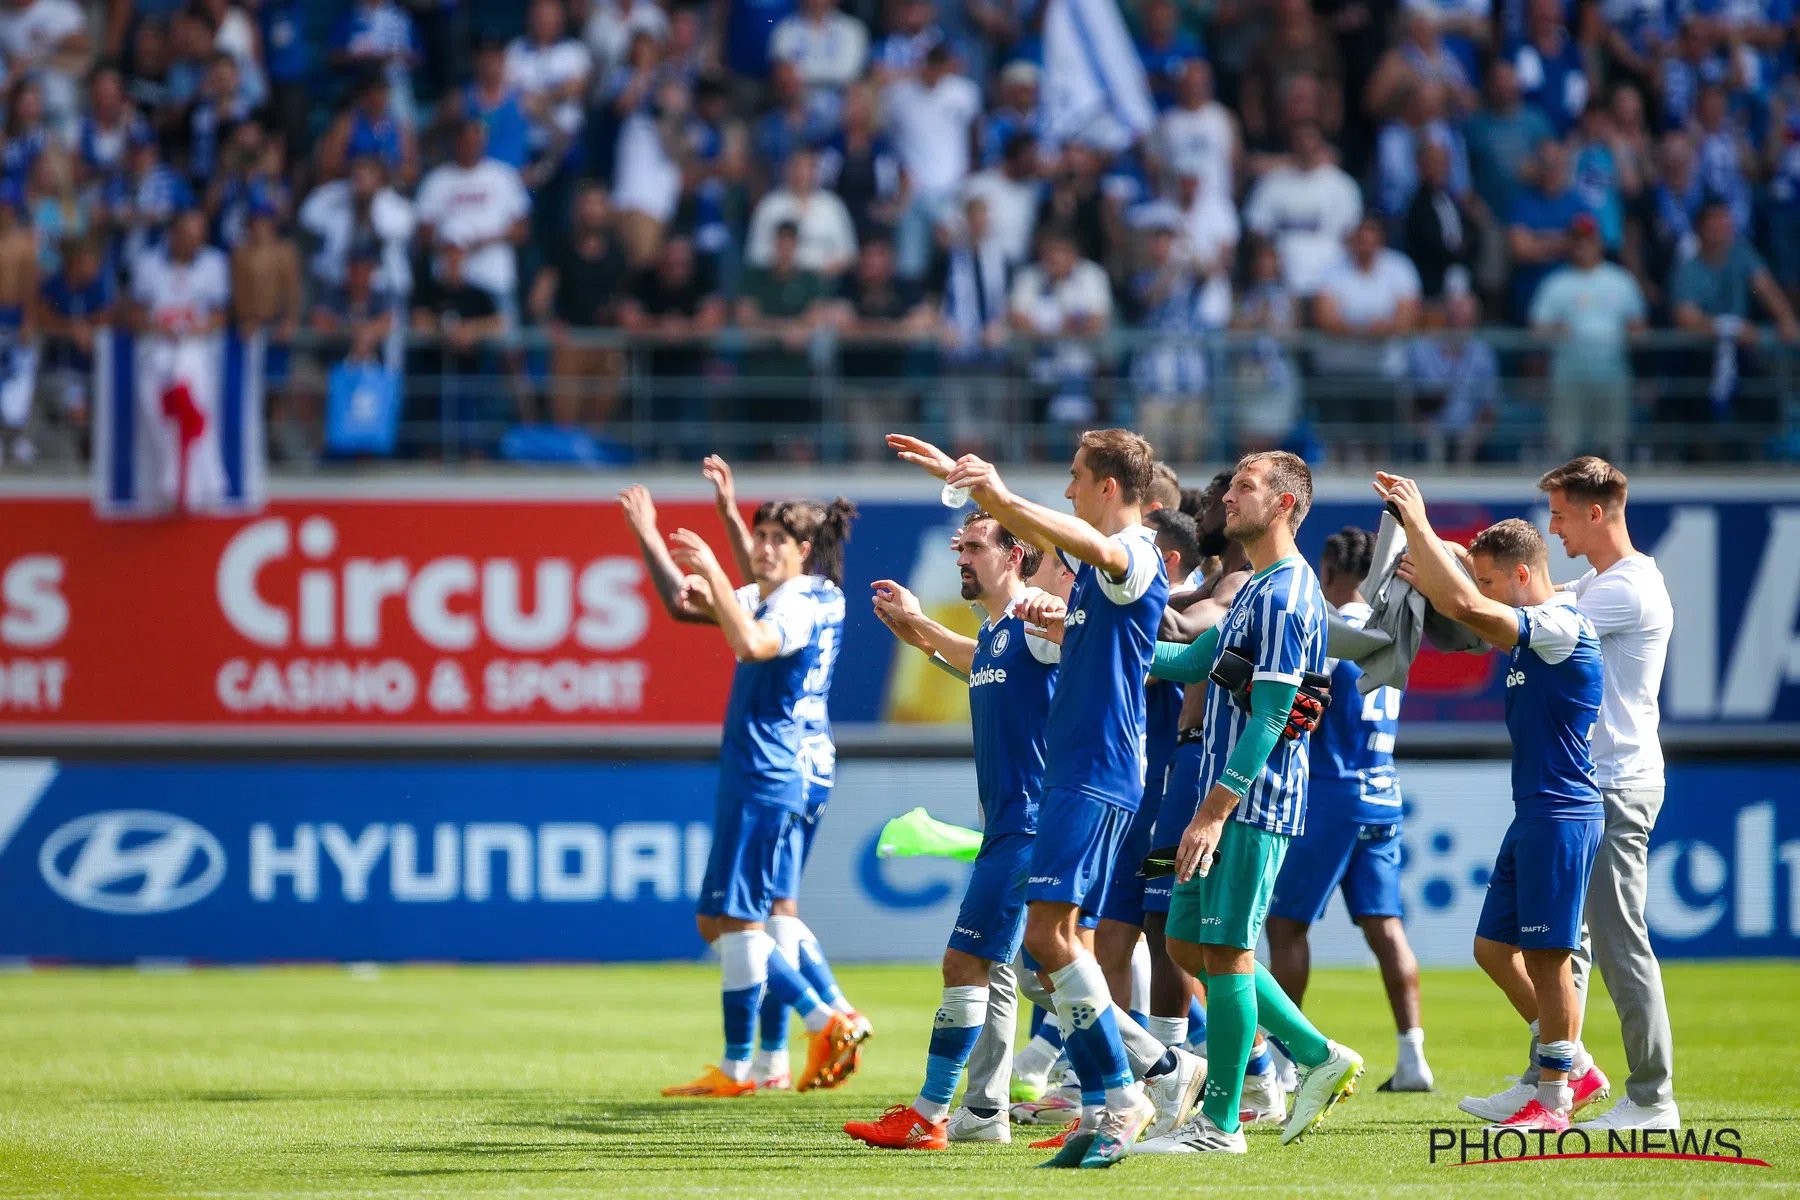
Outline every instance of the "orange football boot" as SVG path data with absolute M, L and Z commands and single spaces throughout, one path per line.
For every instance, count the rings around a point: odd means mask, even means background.
M 795 1081 L 796 1090 L 802 1092 L 822 1087 L 835 1087 L 856 1069 L 860 1040 L 857 1029 L 844 1014 L 834 1012 L 824 1028 L 810 1035 L 806 1067 Z
M 662 1088 L 661 1095 L 671 1097 L 697 1097 L 728 1098 L 752 1094 L 756 1089 L 756 1084 L 749 1080 L 739 1081 L 733 1079 L 714 1066 L 709 1066 L 701 1077 L 690 1083 Z
M 931 1122 L 908 1105 L 895 1105 L 888 1108 L 879 1119 L 871 1122 L 852 1121 L 844 1124 L 844 1130 L 849 1136 L 876 1148 L 908 1150 L 948 1150 L 947 1121 Z

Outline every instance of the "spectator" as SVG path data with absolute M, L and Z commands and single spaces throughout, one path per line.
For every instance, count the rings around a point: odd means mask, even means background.
M 173 339 L 208 335 L 224 328 L 231 299 L 230 266 L 223 252 L 204 244 L 205 217 L 197 208 L 183 209 L 170 223 L 166 248 L 149 251 L 133 265 L 131 324 L 140 333 Z
M 84 184 L 100 185 L 125 171 L 129 145 L 134 137 L 149 136 L 148 126 L 126 99 L 123 76 L 115 65 L 101 64 L 90 74 L 88 111 L 81 118 L 75 144 L 77 148 Z
M 1512 265 L 1511 292 L 1514 320 L 1525 324 L 1533 295 L 1543 279 L 1567 258 L 1567 231 L 1576 215 L 1587 210 L 1569 184 L 1567 153 L 1559 142 L 1547 141 L 1540 144 L 1534 156 L 1531 186 L 1519 191 L 1509 218 L 1508 247 Z
M 411 125 L 415 113 L 411 72 L 421 61 L 421 50 L 412 20 L 401 6 L 391 0 L 355 0 L 350 10 L 339 22 L 333 41 L 333 62 L 341 68 L 379 67 L 389 81 L 392 103 L 402 124 Z
M 111 324 L 115 297 L 110 275 L 104 271 L 100 243 L 92 236 L 67 242 L 61 252 L 62 270 L 43 282 L 37 296 L 35 325 L 41 336 L 42 379 L 58 397 L 61 409 L 79 428 L 87 422 L 89 389 L 94 367 L 93 353 L 97 329 Z
M 999 74 L 997 102 L 986 113 L 981 124 L 982 147 L 981 162 L 985 167 L 993 167 L 1004 158 L 1006 148 L 1017 135 L 1030 135 L 1035 145 L 1041 140 L 1042 122 L 1039 101 L 1039 68 L 1029 61 L 1015 60 L 1006 65 Z
M 274 210 L 261 205 L 250 210 L 245 237 L 231 257 L 231 293 L 236 326 L 243 336 L 265 333 L 264 382 L 269 392 L 279 400 L 286 392 L 289 379 L 291 346 L 305 312 L 299 252 L 291 239 L 281 235 Z
M 1143 34 L 1136 46 L 1147 76 L 1152 96 L 1159 109 L 1166 109 L 1175 102 L 1179 82 L 1190 63 L 1203 61 L 1204 55 L 1198 39 L 1181 27 L 1180 14 L 1173 0 L 1147 0 L 1141 11 Z
M 1440 26 L 1431 13 L 1416 8 L 1407 10 L 1402 25 L 1403 39 L 1383 55 L 1364 92 L 1364 106 L 1369 117 L 1378 120 L 1397 116 L 1406 110 L 1408 98 L 1429 87 L 1443 90 L 1443 110 L 1462 116 L 1474 111 L 1478 99 L 1464 61 L 1449 49 L 1440 35 Z
M 1301 77 L 1312 79 L 1319 89 L 1320 109 L 1316 118 L 1324 132 L 1335 134 L 1343 127 L 1344 73 L 1332 36 L 1306 0 L 1275 0 L 1273 29 L 1252 56 L 1242 87 L 1241 110 L 1246 136 L 1259 141 L 1270 135 L 1282 106 L 1282 90 L 1290 78 Z
M 1247 451 L 1277 448 L 1287 443 L 1301 421 L 1301 390 L 1298 374 L 1284 340 L 1299 328 L 1300 302 L 1283 280 L 1282 260 L 1274 242 L 1257 237 L 1250 250 L 1250 284 L 1235 311 L 1230 327 L 1242 335 L 1256 335 L 1234 352 L 1232 393 L 1237 404 L 1233 424 L 1239 449 Z
M 7 0 L 0 12 L 0 54 L 4 59 L 7 76 L 14 79 L 31 78 L 41 88 L 45 112 L 56 135 L 65 142 L 72 138 L 77 126 L 80 96 L 77 81 L 87 72 L 93 50 L 86 14 L 74 0 Z
M 1769 184 L 1765 211 L 1768 227 L 1770 260 L 1774 275 L 1791 299 L 1800 295 L 1800 106 L 1789 107 L 1783 102 L 1772 108 L 1764 160 Z
M 1418 327 L 1421 287 L 1418 273 L 1406 255 L 1387 247 L 1380 219 L 1370 214 L 1362 219 L 1345 243 L 1349 253 L 1324 275 L 1314 302 L 1315 325 L 1336 340 L 1318 349 L 1314 361 L 1319 374 L 1335 381 L 1318 398 L 1322 420 L 1347 427 L 1346 432 L 1332 439 L 1333 445 L 1351 453 L 1368 444 L 1367 429 L 1395 420 L 1394 391 L 1382 383 L 1397 383 L 1405 373 L 1405 338 Z
M 1011 327 L 1038 342 L 1030 374 L 1040 396 L 1041 416 L 1056 424 L 1075 425 L 1095 419 L 1099 413 L 1091 389 L 1098 360 L 1090 341 L 1107 332 L 1113 321 L 1112 289 L 1105 270 L 1096 262 L 1081 258 L 1071 230 L 1053 228 L 1040 237 L 1038 260 L 1019 272 L 1013 284 L 1009 305 Z
M 355 245 L 372 243 L 379 248 L 380 260 L 373 287 L 400 300 L 412 289 L 409 250 L 417 219 L 412 204 L 386 184 L 382 161 L 371 154 L 352 159 L 347 178 L 322 184 L 301 205 L 297 224 L 317 243 L 308 268 L 316 288 L 326 293 L 341 290 L 345 283 L 350 249 Z
M 780 174 L 789 155 L 798 149 L 816 146 L 830 139 L 836 129 L 838 114 L 813 104 L 794 64 L 778 61 L 772 66 L 769 91 L 772 108 L 756 122 L 754 134 L 755 154 L 760 172 L 760 182 L 766 185 Z
M 0 180 L 22 187 L 38 157 L 53 141 L 46 121 L 40 89 L 27 77 L 13 82 L 7 93 L 4 130 L 5 138 L 4 146 L 0 146 Z
M 654 43 L 661 44 L 668 36 L 669 20 L 661 5 L 652 0 L 595 0 L 583 32 L 583 38 L 592 56 L 592 62 L 598 78 L 603 78 L 614 69 L 623 64 L 634 40 L 641 34 L 649 36 Z
M 127 173 L 115 179 L 103 194 L 103 208 L 115 239 L 116 260 L 129 273 L 140 255 L 161 244 L 164 228 L 177 212 L 191 207 L 196 202 L 186 181 L 160 158 L 157 141 L 148 133 L 129 147 Z
M 1408 366 L 1414 421 L 1425 441 L 1425 457 L 1434 462 L 1472 463 L 1483 457 L 1485 441 L 1495 423 L 1502 395 L 1497 357 L 1491 346 L 1477 333 L 1481 315 L 1479 303 L 1471 292 L 1451 296 L 1445 305 L 1446 331 L 1434 337 L 1416 339 L 1411 343 Z
M 1322 125 L 1321 116 L 1324 110 L 1323 88 L 1319 81 L 1305 75 L 1291 75 L 1286 78 L 1278 91 L 1279 119 L 1258 135 L 1245 134 L 1247 181 L 1258 181 L 1272 170 L 1292 165 L 1294 157 L 1294 131 L 1306 125 Z M 1327 140 L 1326 151 L 1333 163 L 1341 159 L 1338 150 Z
M 685 122 L 681 139 L 682 205 L 689 217 L 684 230 L 709 263 L 716 263 L 736 247 L 736 215 L 745 209 L 744 194 L 749 171 L 748 135 L 743 122 L 732 116 L 723 83 L 716 77 L 702 77 L 694 88 L 694 112 Z
M 1235 261 L 1241 228 L 1235 208 L 1225 199 L 1207 194 L 1205 183 L 1199 175 L 1185 174 L 1178 177 L 1173 199 L 1180 223 L 1175 251 L 1177 257 L 1192 267 L 1205 279 L 1219 275 L 1228 279 Z
M 928 291 L 940 297 L 941 339 L 944 348 L 945 402 L 953 446 L 965 448 L 989 446 L 995 421 L 1017 417 L 1000 409 L 1005 392 L 999 378 L 1010 360 L 1007 353 L 1009 277 L 1012 266 L 1005 243 L 993 229 L 986 199 L 972 194 L 964 200 L 961 228 L 954 231 L 934 270 Z
M 231 128 L 251 115 L 251 107 L 241 90 L 238 63 L 228 54 L 218 53 L 211 56 L 198 98 L 189 108 L 187 119 L 187 173 L 196 190 L 203 189 L 219 170 L 219 147 Z
M 1694 116 L 1702 87 L 1725 84 L 1730 74 L 1730 68 L 1725 55 L 1712 49 L 1702 19 L 1691 13 L 1683 17 L 1673 52 L 1664 57 L 1660 82 L 1661 110 L 1664 130 L 1684 128 Z
M 589 182 L 576 194 L 568 240 L 535 276 L 530 306 L 534 320 L 546 327 L 550 343 L 551 420 L 562 427 L 609 421 L 616 405 L 618 384 L 625 374 L 625 356 L 616 346 L 582 343 L 569 337 L 618 324 L 618 309 L 629 281 L 626 260 L 611 237 L 609 205 L 605 191 Z
M 1567 133 L 1585 110 L 1589 95 L 1589 82 L 1583 66 L 1580 48 L 1570 33 L 1562 9 L 1563 0 L 1527 0 L 1526 36 L 1506 46 L 1504 58 L 1513 65 L 1524 102 L 1542 113 L 1558 137 Z
M 39 156 L 32 168 L 25 193 L 25 208 L 37 242 L 40 272 L 46 278 L 61 269 L 60 253 L 63 240 L 86 236 L 97 220 L 93 193 L 78 190 L 71 156 L 59 147 L 52 147 Z
M 450 286 L 454 289 L 471 286 L 485 289 L 492 296 L 508 330 L 517 326 L 517 267 L 515 246 L 524 238 L 531 201 L 515 168 L 485 155 L 486 131 L 478 121 L 466 120 L 454 132 L 455 159 L 432 170 L 420 185 L 416 206 L 421 244 L 439 254 L 445 246 L 458 246 L 464 253 L 458 256 L 458 275 Z
M 326 180 L 342 178 L 351 159 L 370 155 L 379 160 L 390 177 L 409 188 L 417 178 L 418 160 L 416 141 L 411 130 L 401 126 L 393 117 L 389 100 L 390 88 L 385 75 L 372 71 L 361 78 L 352 104 L 335 119 L 320 143 L 319 154 L 320 176 Z
M 1485 208 L 1499 221 L 1509 220 L 1537 146 L 1556 135 L 1547 118 L 1538 109 L 1522 104 L 1516 70 L 1510 62 L 1497 59 L 1488 72 L 1488 105 L 1465 125 L 1465 134 L 1469 151 L 1472 183 Z
M 1105 161 L 1104 153 L 1086 142 L 1076 141 L 1064 147 L 1059 171 L 1049 182 L 1039 206 L 1035 226 L 1040 229 L 1054 225 L 1064 227 L 1075 238 L 1078 257 L 1101 263 L 1111 262 L 1118 221 L 1118 205 L 1105 194 L 1102 177 Z
M 1569 264 L 1550 273 L 1531 304 L 1530 321 L 1534 334 L 1557 343 L 1552 359 L 1550 397 L 1547 425 L 1552 453 L 1567 459 L 1583 453 L 1596 453 L 1618 462 L 1625 457 L 1630 437 L 1632 376 L 1627 353 L 1627 338 L 1646 329 L 1647 310 L 1642 293 L 1630 273 L 1604 259 L 1604 235 L 1595 216 L 1586 212 L 1576 215 L 1569 230 Z
M 837 0 L 800 0 L 799 10 L 776 24 L 771 37 L 770 52 L 773 59 L 793 64 L 802 82 L 810 89 L 826 93 L 833 106 L 839 101 L 844 90 L 862 76 L 868 57 L 868 35 L 865 26 L 855 18 L 837 10 Z
M 836 194 L 849 213 L 858 241 L 885 234 L 890 236 L 898 223 L 902 193 L 902 172 L 888 138 L 878 130 L 876 95 L 872 83 L 854 84 L 846 93 L 843 128 L 819 154 L 818 183 Z
M 1274 241 L 1281 258 L 1285 285 L 1297 296 L 1309 297 L 1317 290 L 1324 275 L 1342 254 L 1343 239 L 1362 221 L 1362 195 L 1353 180 L 1331 161 L 1322 130 L 1316 125 L 1304 125 L 1292 131 L 1295 153 L 1293 165 L 1272 170 L 1258 183 L 1245 208 L 1244 222 L 1253 232 Z
M 1444 89 L 1436 83 L 1419 86 L 1404 102 L 1404 119 L 1388 123 L 1380 132 L 1377 142 L 1377 208 L 1396 229 L 1409 209 L 1420 182 L 1418 172 L 1420 148 L 1429 143 L 1445 151 L 1450 166 L 1446 185 L 1459 201 L 1469 195 L 1471 183 L 1467 148 L 1461 132 L 1444 117 Z
M 1756 356 L 1762 333 L 1750 320 L 1752 295 L 1774 322 L 1781 342 L 1792 344 L 1800 335 L 1792 308 L 1758 253 L 1739 234 L 1728 205 L 1711 200 L 1699 216 L 1697 252 L 1678 267 L 1670 287 L 1674 321 L 1678 328 L 1715 339 L 1710 355 L 1697 357 L 1679 377 L 1684 381 L 1710 380 L 1703 396 L 1696 387 L 1669 387 L 1662 392 L 1656 417 L 1674 428 L 1678 443 L 1699 457 L 1717 456 L 1722 446 L 1706 439 L 1699 426 L 1729 421 L 1748 423 L 1762 436 L 1780 416 L 1780 398 L 1763 386 L 1742 386 L 1746 377 L 1762 385 L 1766 367 Z
M 802 267 L 799 260 L 799 230 L 789 221 L 774 230 L 774 253 L 768 266 L 748 269 L 737 304 L 737 323 L 750 333 L 763 335 L 764 344 L 746 354 L 746 371 L 755 381 L 743 401 L 749 406 L 742 416 L 789 426 L 815 421 L 809 354 L 812 339 L 826 314 L 827 285 L 821 276 Z M 784 429 L 775 434 L 790 456 L 805 454 L 804 441 L 791 435 L 800 431 Z
M 242 94 L 252 108 L 263 106 L 269 99 L 269 84 L 260 59 L 256 23 L 243 7 L 231 0 L 195 0 L 213 31 L 212 50 L 230 55 L 237 66 Z
M 770 77 L 772 65 L 769 48 L 774 28 L 795 10 L 795 0 L 728 0 L 724 29 L 724 64 L 733 74 L 752 81 L 760 81 Z M 636 0 L 640 4 L 649 4 L 651 0 Z
M 212 30 L 201 14 L 190 8 L 176 12 L 170 20 L 170 58 L 165 78 L 168 89 L 168 103 L 157 123 L 166 133 L 180 124 L 188 108 L 198 96 L 212 55 Z
M 763 196 L 751 219 L 746 260 L 754 267 L 770 267 L 775 255 L 775 230 L 790 224 L 796 228 L 798 239 L 798 264 L 801 269 L 833 280 L 843 272 L 857 252 L 857 234 L 845 205 L 837 196 L 817 187 L 818 157 L 810 150 L 798 150 L 788 158 L 784 172 L 786 185 Z
M 1710 198 L 1728 205 L 1739 233 L 1749 233 L 1752 213 L 1751 180 L 1757 172 L 1756 156 L 1744 131 L 1730 113 L 1724 88 L 1708 85 L 1701 90 L 1691 134 L 1695 144 L 1695 155 L 1700 184 Z
M 1654 81 L 1657 64 L 1667 52 L 1674 31 L 1669 19 L 1672 8 L 1661 0 L 1613 0 L 1603 5 L 1606 53 L 1617 72 L 1646 85 Z
M 689 94 L 682 84 L 672 80 L 661 85 L 653 104 L 641 105 L 627 115 L 620 127 L 615 152 L 613 201 L 618 213 L 618 230 L 628 262 L 637 270 L 652 260 L 681 199 L 682 173 L 676 156 L 682 152 Z
M 726 306 L 698 267 L 692 243 L 680 236 L 667 238 L 658 250 L 655 265 L 639 273 L 619 307 L 619 320 L 634 339 L 652 341 L 646 358 L 652 393 L 642 408 L 659 416 L 673 415 L 679 422 L 675 442 L 689 453 L 698 453 L 709 441 L 712 430 L 702 379 L 706 348 L 695 341 L 711 336 L 725 324 Z
M 918 279 L 929 265 L 934 228 L 970 173 L 973 129 L 981 111 L 981 92 L 971 80 L 954 73 L 949 49 L 941 44 L 931 47 L 916 78 L 904 78 L 889 86 L 886 105 L 897 154 L 905 175 L 909 202 L 899 225 L 896 244 L 897 266 L 903 278 Z
M 910 422 L 911 386 L 907 378 L 908 344 L 928 335 L 935 321 L 933 306 L 924 300 L 920 287 L 896 277 L 892 243 L 879 238 L 861 246 L 855 270 L 844 280 L 829 314 L 845 344 L 838 359 L 854 453 L 858 457 L 872 457 L 882 448 L 882 434 Z
M 417 340 L 408 373 L 428 380 L 437 376 L 437 387 L 408 388 L 403 424 L 415 427 L 435 416 L 441 427 L 441 442 L 447 449 L 485 455 L 497 440 L 498 427 L 514 415 L 496 398 L 485 367 L 484 342 L 501 337 L 508 325 L 491 289 L 472 280 L 467 269 L 477 257 L 458 242 L 445 242 L 435 271 L 414 294 L 410 327 Z M 434 414 L 431 403 L 434 392 L 438 402 Z
M 1137 218 L 1144 265 L 1132 275 L 1127 287 L 1128 311 L 1133 324 L 1154 337 L 1132 355 L 1131 374 L 1137 405 L 1135 427 L 1153 444 L 1164 461 L 1201 462 L 1207 456 L 1209 356 L 1212 350 L 1205 335 L 1229 324 L 1232 304 L 1229 273 L 1221 261 L 1204 268 L 1178 251 L 1183 222 L 1180 214 L 1167 205 L 1152 205 Z
M 1404 221 L 1404 250 L 1418 271 L 1423 301 L 1433 306 L 1472 289 L 1474 267 L 1479 257 L 1482 232 L 1468 205 L 1451 190 L 1450 154 L 1439 144 L 1428 142 L 1419 148 L 1419 187 L 1413 196 Z
M 1007 145 L 1001 163 L 970 176 L 963 192 L 965 200 L 976 197 L 983 201 L 989 225 L 1004 249 L 1009 266 L 1022 265 L 1029 257 L 1043 185 L 1038 175 L 1038 142 L 1030 133 L 1017 133 Z
M 383 357 L 381 352 L 395 329 L 395 312 L 399 305 L 397 298 L 377 284 L 383 256 L 381 244 L 370 237 L 357 240 L 349 249 L 343 287 L 317 294 L 308 318 L 309 330 L 322 337 L 347 339 L 348 345 L 345 360 L 351 362 L 371 362 Z
M 1660 311 L 1664 300 L 1664 290 L 1657 282 L 1671 279 L 1678 266 L 1697 251 L 1699 215 L 1706 199 L 1694 166 L 1691 142 L 1683 133 L 1672 132 L 1665 135 L 1659 145 L 1658 181 L 1651 190 L 1648 208 L 1649 271 L 1646 280 L 1652 302 Z
M 878 82 L 891 84 L 901 79 L 917 77 L 925 71 L 928 54 L 942 45 L 947 55 L 943 32 L 937 25 L 937 14 L 932 0 L 894 0 L 889 26 L 892 31 L 878 44 L 874 59 L 874 75 Z
M 567 33 L 567 13 L 562 0 L 530 0 L 526 33 L 508 45 L 504 58 L 504 72 L 507 85 L 517 90 L 529 119 L 528 148 L 539 180 L 546 180 L 559 169 L 580 135 L 585 121 L 585 101 L 594 77 L 594 63 L 587 46 Z
M 167 113 L 175 106 L 168 78 L 172 55 L 171 36 L 167 23 L 159 19 L 144 19 L 139 21 L 132 39 L 132 49 L 126 87 L 128 98 L 155 127 L 161 129 L 165 123 Z
M 1234 203 L 1236 178 L 1243 148 L 1236 115 L 1213 97 L 1213 74 L 1211 65 L 1203 59 L 1187 61 L 1179 77 L 1174 104 L 1160 115 L 1157 132 L 1157 153 L 1166 172 L 1175 177 L 1188 173 L 1199 177 L 1203 192 L 1229 205 Z
M 287 145 L 297 148 L 304 146 L 309 132 L 312 98 L 307 85 L 314 74 L 313 49 L 305 34 L 306 0 L 266 0 L 260 7 L 262 26 L 260 34 L 270 87 L 271 118 L 280 137 Z
M 438 125 L 452 135 L 457 127 L 467 120 L 478 120 L 486 130 L 488 157 L 521 171 L 529 164 L 530 123 L 521 91 L 506 79 L 505 44 L 496 38 L 484 38 L 476 45 L 472 80 L 457 92 L 445 96 L 439 106 Z
M 1615 258 L 1623 251 L 1626 205 L 1636 200 L 1640 182 L 1634 174 L 1626 175 L 1632 169 L 1627 155 L 1614 149 L 1615 135 L 1610 109 L 1597 99 L 1588 104 L 1573 139 L 1573 188 L 1585 209 L 1596 218 L 1604 251 Z

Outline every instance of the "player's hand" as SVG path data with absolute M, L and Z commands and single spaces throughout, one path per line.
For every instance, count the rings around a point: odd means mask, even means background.
M 693 574 L 709 580 L 722 572 L 716 556 L 701 536 L 685 528 L 679 528 L 669 538 L 671 555 L 678 566 Z
M 1027 597 L 1018 609 L 1018 614 L 1027 625 L 1049 630 L 1053 628 L 1060 631 L 1066 619 L 1067 605 L 1063 599 L 1050 593 L 1040 591 Z
M 977 455 L 965 455 L 954 463 L 946 479 L 952 486 L 968 489 L 976 502 L 990 508 L 994 502 L 1010 495 L 1003 482 L 996 467 Z
M 678 604 L 684 609 L 709 615 L 714 615 L 711 590 L 704 579 L 698 575 L 688 575 L 681 581 L 678 591 Z
M 1429 523 L 1426 516 L 1425 503 L 1416 481 L 1406 477 L 1377 472 L 1373 487 L 1379 497 L 1398 508 L 1401 524 L 1410 529 L 1429 529 Z
M 728 464 L 720 455 L 709 455 L 703 461 L 702 474 L 713 485 L 715 492 L 715 505 L 722 516 L 736 507 L 734 476 Z
M 642 540 L 652 540 L 657 537 L 656 510 L 649 490 L 642 485 L 633 484 L 619 492 L 619 500 L 629 525 L 635 535 Z
M 949 455 L 934 445 L 921 439 L 901 434 L 890 434 L 886 436 L 886 444 L 896 452 L 901 460 L 919 466 L 940 479 L 946 478 L 955 462 Z
M 1395 574 L 1400 580 L 1417 589 L 1418 581 L 1416 566 L 1409 553 L 1404 551 L 1397 561 Z
M 908 589 L 891 579 L 880 579 L 871 584 L 874 602 L 878 613 L 886 610 L 901 620 L 923 616 L 922 607 L 916 596 Z
M 1197 874 L 1203 877 L 1210 871 L 1223 829 L 1223 818 L 1208 818 L 1203 807 L 1185 829 L 1179 844 L 1176 861 L 1178 882 L 1187 883 Z

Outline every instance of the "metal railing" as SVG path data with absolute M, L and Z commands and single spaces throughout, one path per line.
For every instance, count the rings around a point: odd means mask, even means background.
M 1800 460 L 1800 347 L 1781 344 L 1771 333 L 1727 356 L 1710 338 L 1674 331 L 1649 332 L 1629 342 L 1623 394 L 1591 371 L 1566 375 L 1567 349 L 1518 329 L 1490 328 L 1464 335 L 1440 331 L 1387 342 L 1238 332 L 1179 335 L 1124 329 L 1091 339 L 1013 339 L 991 350 L 967 355 L 936 339 L 852 340 L 825 328 L 793 343 L 732 328 L 700 339 L 632 337 L 619 330 L 571 331 L 558 340 L 530 329 L 462 353 L 436 337 L 411 336 L 400 351 L 403 399 L 396 458 L 451 462 L 500 458 L 602 462 L 688 461 L 718 450 L 743 460 L 842 462 L 887 458 L 879 435 L 896 426 L 1015 462 L 1064 460 L 1078 431 L 1099 422 L 1141 428 L 1171 462 L 1219 461 L 1251 448 L 1286 444 L 1319 461 L 1383 461 L 1430 464 L 1537 462 L 1591 449 L 1633 464 L 1780 464 Z M 321 453 L 328 370 L 347 353 L 348 339 L 305 334 L 293 341 L 286 377 L 269 380 L 271 447 L 276 464 L 308 465 Z M 1499 373 L 1494 405 L 1466 429 L 1456 429 L 1457 402 L 1409 366 L 1413 344 L 1455 345 L 1466 336 L 1490 348 Z M 61 462 L 76 467 L 82 439 L 71 436 Z

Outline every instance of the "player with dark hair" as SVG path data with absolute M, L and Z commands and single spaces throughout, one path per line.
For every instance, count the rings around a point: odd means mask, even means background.
M 1307 815 L 1304 832 L 1291 843 L 1276 883 L 1267 921 L 1271 973 L 1296 1004 L 1303 1004 L 1310 971 L 1309 927 L 1323 917 L 1334 891 L 1341 888 L 1348 913 L 1361 929 L 1378 962 L 1398 1032 L 1397 1067 L 1380 1091 L 1431 1091 L 1434 1081 L 1422 1049 L 1418 965 L 1406 938 L 1400 892 L 1402 799 L 1395 776 L 1394 749 L 1402 697 L 1398 688 L 1381 688 L 1359 695 L 1360 668 L 1352 661 L 1326 660 L 1333 701 L 1310 737 Z M 1359 589 L 1370 569 L 1374 535 L 1350 525 L 1328 537 L 1320 561 L 1320 588 L 1348 626 L 1363 628 L 1372 612 Z
M 730 1097 L 785 1083 L 776 1063 L 761 1063 L 769 1078 L 754 1079 L 753 1042 L 766 991 L 778 997 L 783 1049 L 787 1006 L 799 1012 L 811 1036 L 807 1066 L 795 1084 L 800 1089 L 834 1086 L 856 1069 L 869 1024 L 849 1007 L 817 952 L 788 956 L 770 931 L 786 917 L 797 942 L 812 940 L 798 920 L 795 900 L 809 843 L 808 804 L 824 807 L 815 784 L 821 772 L 829 779 L 829 750 L 822 765 L 820 733 L 829 748 L 827 700 L 843 625 L 842 549 L 856 510 L 847 500 L 771 502 L 758 508 L 741 560 L 755 581 L 735 590 L 707 543 L 691 530 L 679 529 L 664 546 L 648 489 L 633 485 L 620 496 L 660 599 L 676 620 L 717 624 L 738 660 L 724 722 L 714 839 L 698 903 L 697 924 L 702 937 L 717 948 L 722 965 L 725 1051 L 721 1061 L 692 1083 L 666 1088 L 664 1095 Z M 720 489 L 720 509 L 735 514 L 728 467 L 709 459 L 708 475 Z M 735 558 L 741 550 L 738 527 L 728 515 Z
M 1589 742 L 1603 696 L 1603 663 L 1598 636 L 1571 593 L 1558 591 L 1548 577 L 1548 551 L 1536 527 L 1520 519 L 1503 520 L 1478 534 L 1468 547 L 1468 574 L 1431 528 L 1419 486 L 1409 479 L 1378 472 L 1374 486 L 1379 497 L 1394 506 L 1406 531 L 1409 557 L 1398 576 L 1417 588 L 1438 612 L 1468 627 L 1493 646 L 1512 650 L 1506 680 L 1505 718 L 1513 743 L 1512 781 L 1515 815 L 1498 852 L 1476 933 L 1473 956 L 1532 1029 L 1540 1075 L 1534 1094 L 1498 1127 L 1558 1132 L 1568 1129 L 1572 1112 L 1608 1093 L 1607 1081 L 1579 1042 L 1578 1000 L 1570 965 L 1571 952 L 1580 946 L 1583 909 L 1605 819 Z

